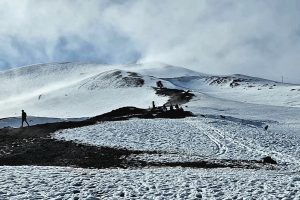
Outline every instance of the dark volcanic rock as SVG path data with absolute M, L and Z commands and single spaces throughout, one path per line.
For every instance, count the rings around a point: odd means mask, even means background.
M 267 156 L 263 158 L 262 161 L 263 163 L 268 164 L 277 164 L 277 163 L 274 159 L 269 156 Z
M 122 167 L 122 160 L 120 158 L 128 155 L 135 152 L 125 150 L 101 147 L 97 147 L 79 144 L 67 141 L 60 141 L 52 139 L 43 139 L 37 138 L 26 143 L 24 140 L 18 140 L 15 138 L 11 138 L 10 140 L 6 140 L 5 144 L 1 143 L 1 145 L 11 145 L 12 142 L 18 145 L 18 147 L 12 149 L 8 154 L 0 156 L 0 165 L 41 165 L 64 166 L 91 167 L 99 168 L 116 167 Z

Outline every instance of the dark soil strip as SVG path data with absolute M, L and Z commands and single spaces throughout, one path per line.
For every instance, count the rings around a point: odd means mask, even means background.
M 127 159 L 128 156 L 143 154 L 160 154 L 163 152 L 155 152 L 135 151 L 123 149 L 119 149 L 104 147 L 99 147 L 80 144 L 68 141 L 62 141 L 49 138 L 37 137 L 15 137 L 5 136 L 0 139 L 1 150 L 0 155 L 0 165 L 28 165 L 51 166 L 68 166 L 88 168 L 108 168 L 112 167 L 127 168 L 159 167 L 176 167 L 209 168 L 223 168 L 227 167 L 232 168 L 237 168 L 258 169 L 263 167 L 269 169 L 274 169 L 274 165 L 265 165 L 262 161 L 234 160 L 206 160 L 194 162 L 148 162 L 137 160 Z
M 159 162 L 142 162 L 138 165 L 136 166 L 149 167 L 149 166 L 156 167 L 179 167 L 198 168 L 232 168 L 253 169 L 260 169 L 262 168 L 270 170 L 275 170 L 276 166 L 274 165 L 265 163 L 259 160 L 202 160 L 204 161 L 186 162 L 165 162 L 167 163 Z M 139 163 L 139 161 L 136 162 Z
M 20 139 L 12 138 L 2 138 L 0 142 L 1 146 L 4 144 L 7 147 L 0 157 L 0 165 L 28 165 L 51 166 L 70 166 L 88 168 L 100 168 L 119 167 L 123 167 L 125 158 L 129 155 L 138 154 L 141 152 L 103 147 L 88 146 L 67 141 L 60 141 L 52 139 L 36 138 L 18 138 Z
M 274 165 L 265 165 L 262 161 L 232 160 L 206 160 L 194 162 L 147 162 L 139 160 L 127 159 L 128 156 L 132 156 L 140 154 L 160 154 L 163 152 L 155 152 L 135 151 L 123 149 L 119 149 L 104 147 L 88 146 L 90 145 L 78 144 L 73 142 L 56 140 L 50 138 L 36 137 L 19 138 L 6 136 L 0 139 L 0 143 L 2 152 L 0 152 L 0 165 L 12 165 L 10 166 L 25 165 L 52 166 L 67 166 L 87 168 L 133 168 L 156 167 L 180 167 L 203 168 L 238 168 L 257 169 L 261 168 L 270 169 L 275 169 Z

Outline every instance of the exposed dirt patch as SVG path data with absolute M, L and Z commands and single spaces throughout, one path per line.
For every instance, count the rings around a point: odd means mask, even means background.
M 253 169 L 260 169 L 262 168 L 270 170 L 275 170 L 277 165 L 267 164 L 259 160 L 224 160 L 226 159 L 215 160 L 211 159 L 213 160 L 206 160 L 190 162 L 151 162 L 139 161 L 139 160 L 130 162 L 131 166 L 140 167 L 179 167 L 200 168 L 234 168 Z

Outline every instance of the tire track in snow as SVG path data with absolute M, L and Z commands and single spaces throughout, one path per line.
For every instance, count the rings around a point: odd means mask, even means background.
M 270 155 L 276 159 L 277 161 L 290 162 L 294 164 L 300 165 L 299 159 L 296 158 L 290 155 L 276 151 L 264 148 L 265 147 L 262 147 L 256 143 L 255 143 L 256 145 L 251 145 L 252 142 L 254 144 L 253 141 L 249 141 L 247 145 L 245 144 L 241 141 L 239 141 L 230 137 L 226 137 L 228 141 L 229 140 L 233 142 L 232 143 L 248 149 L 251 151 L 258 153 L 262 156 Z M 228 135 L 230 134 L 228 132 L 223 130 L 223 134 L 224 132 L 227 136 Z M 219 129 L 215 128 L 215 132 L 216 131 L 220 133 L 221 132 Z M 260 134 L 264 134 L 262 133 L 257 133 Z M 256 131 L 260 132 L 259 130 Z M 257 129 L 259 128 L 254 128 Z
M 250 152 L 254 152 L 262 157 L 267 155 L 271 155 L 273 157 L 278 161 L 292 163 L 297 165 L 300 166 L 300 164 L 299 159 L 293 156 L 266 148 L 263 147 L 259 145 L 253 140 L 249 139 L 248 141 L 244 141 L 248 139 L 243 137 L 242 138 L 243 141 L 237 139 L 238 138 L 233 138 L 229 135 L 233 135 L 228 132 L 228 131 L 224 130 L 220 130 L 220 129 L 214 126 L 215 127 L 211 127 L 211 131 L 212 130 L 218 135 L 222 138 L 239 147 L 246 149 Z M 256 134 L 260 135 L 265 134 L 256 127 L 254 128 L 253 127 L 245 126 L 248 128 L 254 129 L 256 131 Z M 240 128 L 241 128 L 241 125 L 237 125 L 239 124 L 232 122 L 234 123 L 230 123 L 234 126 L 231 127 Z M 250 131 L 244 129 L 245 134 L 246 133 Z M 237 132 L 239 130 L 233 129 Z M 210 126 L 206 124 L 205 124 L 203 125 Z M 244 143 L 247 142 L 247 144 Z M 253 144 L 255 145 L 250 145 Z
M 248 139 L 241 136 L 241 140 L 237 139 L 238 138 L 233 138 L 231 133 L 225 130 L 226 127 L 222 130 L 215 126 L 210 125 L 205 122 L 201 120 L 197 119 L 198 120 L 186 120 L 187 124 L 188 123 L 200 132 L 205 135 L 214 143 L 215 143 L 218 148 L 218 152 L 205 157 L 209 158 L 213 156 L 219 156 L 226 155 L 227 152 L 231 150 L 241 152 L 245 150 L 249 152 L 249 159 L 253 159 L 250 157 L 254 157 L 254 159 L 260 158 L 267 155 L 271 155 L 276 160 L 280 162 L 287 163 L 295 164 L 300 167 L 300 163 L 297 158 L 293 157 L 293 156 L 276 151 L 265 148 L 259 145 L 254 141 L 249 138 L 249 141 L 244 141 Z M 245 129 L 242 131 L 246 133 L 251 130 L 247 130 L 240 125 L 236 123 L 231 123 L 234 131 L 241 131 L 237 129 Z M 254 127 L 246 127 L 248 128 L 255 129 L 256 133 L 254 134 L 262 134 L 257 127 L 253 128 Z M 229 145 L 234 145 L 233 149 L 227 146 Z M 239 154 L 235 156 L 240 156 Z M 231 157 L 233 156 L 228 156 Z
M 222 143 L 221 135 L 217 134 L 218 135 L 213 134 L 215 133 L 213 129 L 209 127 L 204 123 L 201 123 L 201 121 L 199 120 L 187 120 L 186 122 L 192 126 L 196 129 L 201 133 L 208 137 L 217 147 L 218 149 L 216 153 L 214 154 L 209 155 L 212 156 L 219 156 L 224 154 L 227 152 L 227 148 L 223 141 Z M 208 157 L 210 156 L 206 156 L 204 157 Z M 200 123 L 202 124 L 200 125 L 199 123 Z

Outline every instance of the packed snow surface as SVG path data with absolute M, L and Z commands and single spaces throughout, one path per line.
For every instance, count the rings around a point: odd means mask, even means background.
M 175 153 L 191 155 L 209 155 L 218 153 L 219 150 L 217 144 L 212 141 L 203 131 L 195 128 L 191 124 L 186 121 L 180 120 L 172 120 L 168 119 L 164 120 L 158 119 L 153 120 L 149 119 L 134 119 L 134 120 L 115 122 L 107 122 L 98 124 L 93 126 L 89 126 L 82 128 L 64 130 L 55 135 L 56 138 L 67 140 L 74 140 L 99 146 L 107 146 L 121 148 L 125 148 L 137 150 L 156 151 L 160 151 L 170 153 Z
M 300 199 L 300 173 L 283 173 L 271 171 L 257 170 L 221 169 L 208 169 L 164 168 L 151 168 L 127 170 L 121 169 L 109 169 L 105 170 L 87 169 L 62 168 L 58 167 L 36 167 L 30 166 L 10 167 L 0 167 L 0 199 L 88 199 L 92 200 L 99 199 Z
M 137 119 L 126 121 L 100 123 L 96 125 L 73 129 L 69 129 L 57 132 L 53 137 L 64 140 L 73 140 L 77 142 L 90 144 L 100 146 L 105 146 L 138 150 L 163 152 L 164 156 L 159 155 L 155 159 L 154 155 L 145 155 L 144 159 L 148 160 L 153 159 L 161 161 L 191 161 L 204 158 L 221 159 L 250 160 L 257 160 L 269 155 L 279 162 L 281 166 L 295 168 L 300 167 L 300 134 L 291 132 L 281 132 L 280 125 L 274 124 L 274 130 L 270 131 L 265 131 L 262 126 L 265 122 L 243 121 L 232 121 L 224 119 L 210 118 L 201 117 L 203 118 L 174 119 L 158 119 L 154 120 L 148 119 Z

